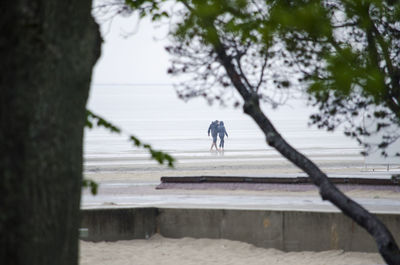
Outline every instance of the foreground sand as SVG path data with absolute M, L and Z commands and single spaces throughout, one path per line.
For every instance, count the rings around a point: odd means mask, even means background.
M 81 241 L 80 246 L 80 265 L 128 265 L 132 264 L 147 265 L 156 265 L 161 264 L 165 265 L 196 264 L 206 265 L 210 264 L 227 265 L 252 265 L 265 264 L 276 265 L 280 264 L 315 265 L 327 264 L 332 265 L 344 265 L 361 264 L 365 265 L 374 264 L 384 264 L 382 258 L 376 253 L 345 252 L 341 250 L 336 250 L 320 252 L 284 252 L 274 249 L 268 249 L 258 248 L 252 245 L 246 243 L 221 239 L 195 239 L 191 238 L 175 239 L 163 238 L 157 234 L 148 240 L 136 240 L 112 242 L 102 242 L 94 243 Z

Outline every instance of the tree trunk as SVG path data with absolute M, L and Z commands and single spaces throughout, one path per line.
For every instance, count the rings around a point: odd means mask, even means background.
M 19 0 L 15 1 L 2 1 L 0 7 L 3 12 L 0 19 L 0 151 L 0 264 L 78 264 L 78 237 L 80 200 L 82 176 L 82 152 L 83 130 L 85 122 L 85 109 L 93 66 L 99 56 L 101 40 L 97 26 L 91 15 L 91 1 L 85 0 L 62 1 Z

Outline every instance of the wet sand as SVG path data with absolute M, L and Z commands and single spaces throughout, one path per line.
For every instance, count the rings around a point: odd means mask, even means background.
M 175 164 L 175 168 L 169 168 L 164 165 L 160 165 L 153 161 L 146 160 L 146 163 L 138 164 L 125 164 L 116 159 L 115 164 L 109 165 L 89 165 L 85 167 L 85 176 L 96 181 L 120 181 L 124 180 L 135 181 L 159 181 L 162 176 L 189 176 L 210 175 L 215 176 L 248 175 L 283 174 L 291 174 L 302 173 L 301 170 L 283 158 L 277 155 L 273 159 L 247 160 L 242 160 L 234 158 L 215 157 L 211 160 L 205 159 L 208 157 L 203 157 L 195 162 L 190 160 L 178 160 Z M 322 159 L 318 157 L 311 157 L 320 168 L 327 173 L 359 173 L 365 169 L 363 161 L 357 154 L 356 156 L 339 158 L 335 157 L 329 157 L 329 159 Z

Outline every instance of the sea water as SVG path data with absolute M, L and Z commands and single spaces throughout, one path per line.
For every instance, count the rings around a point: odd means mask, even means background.
M 223 108 L 217 104 L 210 106 L 202 97 L 185 102 L 177 97 L 175 90 L 170 85 L 160 85 L 148 86 L 94 85 L 91 89 L 88 105 L 88 109 L 122 129 L 122 134 L 111 133 L 103 128 L 85 129 L 84 152 L 86 164 L 96 163 L 93 159 L 100 158 L 103 163 L 110 157 L 116 163 L 125 159 L 126 163 L 141 163 L 142 159 L 149 156 L 147 151 L 136 147 L 127 140 L 129 135 L 133 135 L 139 138 L 142 142 L 150 144 L 153 148 L 168 152 L 179 157 L 199 157 L 210 156 L 211 137 L 207 134 L 208 127 L 213 120 L 223 121 L 229 136 L 225 138 L 225 156 L 251 160 L 253 156 L 261 154 L 276 153 L 266 144 L 265 137 L 254 121 L 239 108 L 227 107 Z M 328 155 L 353 154 L 362 151 L 356 142 L 344 136 L 342 131 L 328 132 L 308 126 L 308 117 L 314 111 L 306 105 L 305 99 L 298 98 L 290 100 L 283 106 L 273 109 L 267 106 L 262 107 L 265 112 L 285 139 L 296 148 L 309 154 L 315 153 Z

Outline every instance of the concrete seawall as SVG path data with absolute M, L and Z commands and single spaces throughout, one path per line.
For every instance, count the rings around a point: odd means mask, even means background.
M 285 211 L 225 209 L 193 209 L 171 208 L 127 208 L 93 209 L 81 211 L 82 218 L 81 227 L 89 229 L 89 236 L 83 240 L 96 241 L 110 241 L 136 239 L 144 239 L 158 233 L 165 237 L 174 238 L 190 237 L 197 238 L 220 238 L 247 242 L 259 247 L 280 249 L 286 251 L 321 251 L 335 249 L 341 249 L 348 251 L 377 252 L 377 248 L 373 239 L 367 232 L 341 213 L 333 212 Z M 400 241 L 400 214 L 376 214 L 392 233 L 398 243 Z

